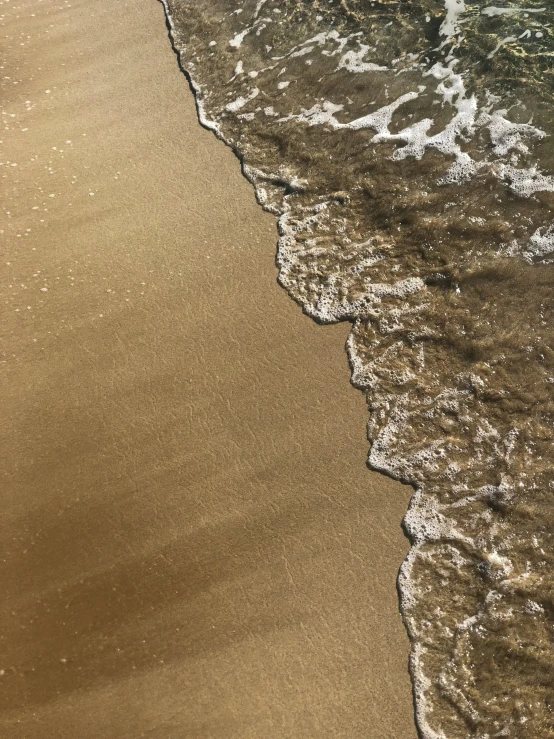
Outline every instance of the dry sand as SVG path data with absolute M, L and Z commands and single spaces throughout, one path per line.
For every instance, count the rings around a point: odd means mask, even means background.
M 193 100 L 168 42 L 161 5 L 153 0 L 6 0 L 2 4 L 4 140 L 1 173 L 5 255 L 1 265 L 3 377 L 2 386 L 2 654 L 0 735 L 5 739 L 170 739 L 415 738 L 407 665 L 408 643 L 398 611 L 395 577 L 408 546 L 399 527 L 410 490 L 366 470 L 365 402 L 351 386 L 344 347 L 348 326 L 318 327 L 276 286 L 274 218 L 261 212 L 233 154 L 197 123 Z

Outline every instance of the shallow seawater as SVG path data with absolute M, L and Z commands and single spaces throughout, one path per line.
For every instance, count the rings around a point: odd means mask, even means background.
M 355 0 L 165 0 L 175 46 L 195 88 L 201 121 L 235 149 L 262 205 L 279 217 L 279 282 L 310 316 L 321 322 L 351 321 L 348 345 L 353 383 L 366 392 L 369 411 L 369 466 L 413 485 L 416 490 L 404 523 L 413 547 L 400 572 L 401 609 L 412 643 L 411 667 L 418 727 L 423 737 L 554 737 L 554 521 L 552 459 L 554 408 L 554 7 L 551 2 L 501 3 L 425 0 L 406 2 Z

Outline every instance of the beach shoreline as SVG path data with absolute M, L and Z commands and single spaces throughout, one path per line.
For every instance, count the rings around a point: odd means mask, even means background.
M 366 409 L 363 395 L 351 386 L 344 344 L 350 325 L 316 326 L 275 282 L 276 218 L 262 211 L 232 152 L 198 124 L 194 102 L 171 47 L 160 1 L 122 0 L 116 14 L 108 0 L 65 2 L 23 0 L 5 5 L 4 153 L 5 239 L 9 252 L 2 265 L 5 423 L 1 432 L 5 461 L 3 493 L 5 552 L 1 575 L 6 585 L 0 628 L 3 644 L 2 737 L 163 738 L 279 739 L 416 737 L 408 665 L 409 644 L 398 609 L 395 577 L 409 546 L 399 526 L 413 490 L 367 470 Z

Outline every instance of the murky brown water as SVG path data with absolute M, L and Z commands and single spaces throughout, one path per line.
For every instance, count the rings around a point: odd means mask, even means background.
M 423 737 L 554 737 L 554 614 L 552 466 L 554 355 L 553 339 L 554 231 L 553 8 L 533 0 L 524 6 L 425 0 L 410 3 L 351 0 L 167 0 L 168 16 L 181 62 L 195 86 L 201 121 L 235 149 L 262 205 L 279 216 L 279 281 L 308 314 L 321 322 L 352 321 L 349 346 L 353 382 L 366 392 L 369 409 L 369 465 L 416 487 L 404 524 L 413 546 L 400 574 L 401 607 L 412 642 L 411 666 L 418 724 Z

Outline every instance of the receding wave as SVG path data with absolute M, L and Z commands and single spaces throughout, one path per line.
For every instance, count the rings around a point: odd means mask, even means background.
M 426 0 L 164 0 L 175 47 L 194 87 L 201 121 L 236 151 L 263 207 L 278 216 L 279 240 L 277 257 L 280 283 L 310 316 L 323 323 L 347 320 L 353 324 L 348 343 L 353 383 L 366 392 L 369 409 L 369 466 L 414 486 L 415 492 L 403 524 L 413 546 L 400 571 L 401 609 L 412 643 L 411 666 L 418 728 L 424 738 L 554 737 L 554 522 L 552 465 L 554 356 L 553 303 L 554 269 L 554 67 L 552 3 L 530 0 L 524 4 Z

